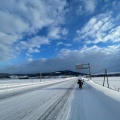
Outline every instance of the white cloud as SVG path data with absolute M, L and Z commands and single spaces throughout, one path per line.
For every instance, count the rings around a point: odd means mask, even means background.
M 59 45 L 63 45 L 65 43 L 61 42 L 59 42 L 57 43 L 58 47 Z
M 28 30 L 29 26 L 28 23 L 26 23 L 22 18 L 21 20 L 20 16 L 13 14 L 12 14 L 8 12 L 6 12 L 0 11 L 0 21 L 1 19 L 0 26 L 0 32 L 11 34 L 14 34 L 12 35 L 16 34 L 20 34 Z
M 111 11 L 110 13 L 100 14 L 97 16 L 92 18 L 87 22 L 89 23 L 86 23 L 82 29 L 76 31 L 76 35 L 77 34 L 75 38 L 75 40 L 82 40 L 84 39 L 87 44 L 93 43 L 106 42 L 110 41 L 114 42 L 118 42 L 120 41 L 119 36 L 120 38 L 119 32 L 120 34 L 120 26 L 116 26 L 115 23 L 116 19 L 114 18 L 112 18 L 112 16 Z
M 40 45 L 43 44 L 48 44 L 48 40 L 47 40 L 43 38 L 41 41 L 42 42 L 36 40 L 30 40 L 23 42 L 24 41 L 20 41 L 23 37 L 27 35 L 28 36 L 32 34 L 35 34 L 39 31 L 37 30 L 42 30 L 42 28 L 46 27 L 51 28 L 51 26 L 59 26 L 59 25 L 64 23 L 64 16 L 66 12 L 64 8 L 65 8 L 66 4 L 67 4 L 65 0 L 61 1 L 57 0 L 50 0 L 46 2 L 46 1 L 37 0 L 33 1 L 28 0 L 20 1 L 12 0 L 9 2 L 6 0 L 0 2 L 0 45 L 5 47 L 1 47 L 1 48 L 3 52 L 1 52 L 1 57 L 0 61 L 3 60 L 2 57 L 7 60 L 14 58 L 14 57 L 19 54 L 14 54 L 13 50 L 14 51 L 19 51 L 18 53 L 25 49 L 30 53 L 37 52 L 39 52 Z M 55 37 L 60 37 L 58 34 L 58 36 L 54 36 L 58 33 L 55 33 L 51 34 Z M 19 45 L 20 46 L 22 47 L 20 49 Z M 5 53 L 9 53 L 10 54 L 5 54 Z M 30 42 L 35 41 L 32 43 Z M 37 38 L 38 37 L 34 38 L 37 39 Z M 65 30 L 64 33 L 66 32 Z M 20 45 L 22 45 L 23 43 L 23 46 Z M 32 45 L 27 45 L 30 44 Z M 38 41 L 38 45 L 37 43 Z
M 1 54 L 0 61 L 12 59 L 16 57 L 17 54 L 18 56 L 17 52 L 16 55 L 14 51 L 16 51 L 14 46 L 16 42 L 17 42 L 23 37 L 21 36 L 27 29 L 28 31 L 28 24 L 25 23 L 20 17 L 15 15 L 8 12 L 2 11 L 0 11 L 0 45 L 4 47 L 1 47 L 1 51 L 2 51 L 0 54 Z
M 28 50 L 28 53 L 39 53 L 41 51 L 36 48 L 33 48 L 31 46 Z
M 45 59 L 33 60 L 33 62 L 31 58 L 29 59 L 30 61 L 26 63 L 24 63 L 20 65 L 15 65 L 8 69 L 3 69 L 8 72 L 26 73 L 24 72 L 31 73 L 35 72 L 37 73 L 38 71 L 45 72 L 60 70 L 66 70 L 68 69 L 76 71 L 75 65 L 82 63 L 80 64 L 90 63 L 91 67 L 91 71 L 92 73 L 96 73 L 99 71 L 104 72 L 104 69 L 108 67 L 114 66 L 119 64 L 120 58 L 120 54 L 119 56 L 120 50 L 120 45 L 114 45 L 106 47 L 100 47 L 95 45 L 90 47 L 85 46 L 82 48 L 78 50 L 63 49 L 59 52 L 57 57 L 55 58 L 49 59 Z M 117 73 L 120 69 L 120 68 L 116 68 L 113 70 L 114 69 L 110 69 L 112 71 L 116 71 Z M 88 70 L 82 71 L 81 69 L 80 72 L 88 72 Z M 107 71 L 110 72 L 109 70 Z
M 101 47 L 94 45 L 90 47 L 88 47 L 85 45 L 86 46 L 82 46 L 84 47 L 78 50 L 63 49 L 62 49 L 58 55 L 59 56 L 63 58 L 70 57 L 71 55 L 74 56 L 81 56 L 81 58 L 84 56 L 96 55 L 94 57 L 101 55 L 106 56 L 108 55 L 112 57 L 115 55 L 119 55 L 120 49 L 120 45 L 113 45 L 105 47 Z
M 8 45 L 6 48 L 6 45 L 2 44 L 0 44 L 0 61 L 4 61 L 15 58 L 17 54 L 16 51 L 13 50 L 11 46 Z
M 67 44 L 62 42 L 58 42 L 57 45 L 57 46 L 62 45 L 67 46 L 71 46 L 71 44 Z
M 97 7 L 97 1 L 95 0 L 81 0 L 81 3 L 78 9 L 77 13 L 81 15 L 85 13 L 86 13 L 90 14 L 94 12 L 96 7 Z
M 29 58 L 28 61 L 28 62 L 32 62 L 33 60 L 33 58 Z
M 53 26 L 51 27 L 50 27 L 48 35 L 48 38 L 52 39 L 50 38 L 55 39 L 59 39 L 67 35 L 68 34 L 68 30 L 65 28 L 58 27 L 54 26 Z
M 65 0 L 61 1 L 55 0 L 43 1 L 38 0 L 34 1 L 24 0 L 26 1 L 21 1 L 11 0 L 11 1 L 8 5 L 8 1 L 6 0 L 2 1 L 1 2 L 0 9 L 1 7 L 2 11 L 5 11 L 3 16 L 8 15 L 5 17 L 10 18 L 11 21 L 13 19 L 11 18 L 17 17 L 22 20 L 20 22 L 24 20 L 24 22 L 28 23 L 31 27 L 33 30 L 39 28 L 39 29 L 45 26 L 51 25 L 52 24 L 56 24 L 56 25 L 64 21 L 64 12 L 65 14 L 64 7 L 66 6 L 66 2 Z
M 95 45 L 91 47 L 84 46 L 81 50 L 81 53 L 89 54 L 93 54 L 96 53 L 94 54 L 98 53 L 98 55 L 101 54 L 103 54 L 107 56 L 109 53 L 110 56 L 119 55 L 120 49 L 120 45 L 113 45 L 105 47 L 99 47 Z
M 54 27 L 50 28 L 48 36 L 50 38 L 59 39 L 61 37 L 60 34 L 60 27 Z
M 1 32 L 0 33 L 0 44 L 9 45 L 11 45 L 18 41 L 21 37 L 19 35 L 15 34 L 9 34 Z
M 14 59 L 16 56 L 17 55 L 18 55 L 17 51 L 15 50 L 14 45 L 17 41 L 18 40 L 20 39 L 20 36 L 16 34 L 15 35 L 9 34 L 4 33 L 0 32 L 0 61 L 5 61 L 10 59 Z
M 62 49 L 58 55 L 61 59 L 65 59 L 64 60 L 69 62 L 69 64 L 73 64 L 71 65 L 75 66 L 75 64 L 80 63 L 82 64 L 89 63 L 91 64 L 92 72 L 92 73 L 96 73 L 97 71 L 102 70 L 107 67 L 112 67 L 110 66 L 118 65 L 119 63 L 120 57 L 119 52 L 120 54 L 120 45 L 114 45 L 106 47 L 99 47 L 95 45 L 90 47 L 85 46 L 82 48 L 78 50 Z M 114 69 L 113 71 L 115 70 L 119 71 L 120 69 L 118 68 Z M 71 61 L 71 58 L 75 58 L 73 59 Z M 112 69 L 110 70 L 112 71 Z
M 108 34 L 103 38 L 105 42 L 106 41 L 110 40 L 113 41 L 115 43 L 116 42 L 120 42 L 120 26 L 114 28 L 108 33 L 110 34 Z
M 120 45 L 115 46 L 117 45 L 115 45 L 106 47 L 99 47 L 95 45 L 90 47 L 85 46 L 82 48 L 78 50 L 62 49 L 58 55 L 59 58 L 60 56 L 60 58 L 65 60 L 65 61 L 69 60 L 72 62 L 68 64 L 73 64 L 73 65 L 78 63 L 82 63 L 82 64 L 86 63 L 90 63 L 93 66 L 95 66 L 95 68 L 91 67 L 93 68 L 92 70 L 94 73 L 97 69 L 97 71 L 101 69 L 104 69 L 106 67 L 119 64 L 120 57 L 119 52 L 120 54 Z M 75 58 L 73 59 L 71 61 L 71 58 Z M 115 62 L 116 61 L 118 62 Z
M 86 33 L 90 31 L 91 31 L 91 30 L 97 22 L 97 19 L 94 17 L 90 19 L 87 24 L 83 27 L 82 31 L 79 32 L 84 33 L 86 32 Z
M 96 0 L 83 0 L 84 6 L 86 11 L 90 13 L 93 13 L 96 7 L 96 4 L 97 6 Z
M 41 51 L 39 50 L 41 46 L 41 45 L 45 44 L 49 44 L 49 40 L 47 38 L 39 36 L 35 36 L 37 37 L 34 37 L 26 41 L 21 41 L 19 46 L 18 49 L 21 50 L 27 50 L 27 53 L 31 54 L 32 53 L 36 53 Z

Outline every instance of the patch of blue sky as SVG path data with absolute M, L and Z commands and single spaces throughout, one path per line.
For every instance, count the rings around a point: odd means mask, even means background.
M 22 40 L 24 41 L 28 41 L 26 40 L 31 39 L 35 37 L 36 36 L 45 36 L 43 37 L 47 36 L 48 31 L 48 27 L 44 27 L 41 29 L 37 29 L 33 32 L 23 34 Z

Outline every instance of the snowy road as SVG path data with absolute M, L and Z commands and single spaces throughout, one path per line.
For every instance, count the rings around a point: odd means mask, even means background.
M 0 100 L 0 120 L 53 120 L 57 118 L 58 119 L 60 119 L 64 117 L 63 113 L 62 113 L 63 111 L 67 113 L 68 112 L 68 108 L 70 96 L 75 86 L 76 82 L 75 80 L 70 80 L 65 82 L 64 82 L 40 89 L 23 94 Z
M 71 114 L 69 120 L 120 120 L 120 93 L 110 89 L 106 88 L 91 81 L 85 81 L 82 91 L 77 88 L 75 90 L 73 102 L 72 101 Z
M 65 82 L 66 81 L 58 83 L 60 84 L 55 84 L 53 85 L 40 88 L 37 87 L 37 89 L 33 91 L 25 92 L 25 94 L 20 94 L 9 98 L 1 99 L 0 102 L 0 120 L 120 120 L 120 113 L 119 115 L 120 107 L 120 93 L 110 89 L 101 86 L 91 81 L 85 81 L 82 90 L 79 89 L 77 83 L 77 78 L 72 78 L 70 81 L 70 79 Z

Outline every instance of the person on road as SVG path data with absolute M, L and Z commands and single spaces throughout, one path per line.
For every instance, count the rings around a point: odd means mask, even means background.
M 82 87 L 84 80 L 80 79 L 78 79 L 79 88 L 82 89 Z

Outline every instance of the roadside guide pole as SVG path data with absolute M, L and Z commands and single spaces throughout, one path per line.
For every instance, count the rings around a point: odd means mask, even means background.
M 41 72 L 40 74 L 40 83 L 41 81 Z
M 105 69 L 107 80 L 107 84 L 109 89 L 109 84 L 108 80 L 107 69 Z

